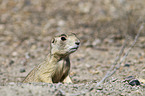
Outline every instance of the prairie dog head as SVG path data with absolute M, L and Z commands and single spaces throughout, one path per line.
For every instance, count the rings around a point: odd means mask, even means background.
M 75 34 L 68 35 L 64 34 L 62 34 L 59 36 L 54 37 L 51 41 L 51 51 L 50 49 L 51 54 L 53 54 L 61 56 L 65 56 L 70 54 L 76 51 L 78 48 L 80 44 L 80 40 L 77 38 Z

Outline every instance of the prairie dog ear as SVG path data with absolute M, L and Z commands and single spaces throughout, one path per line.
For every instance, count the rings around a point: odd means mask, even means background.
M 54 37 L 51 41 L 51 43 L 55 43 L 55 39 Z

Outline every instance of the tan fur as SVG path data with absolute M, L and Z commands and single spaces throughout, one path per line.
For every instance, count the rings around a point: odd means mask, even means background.
M 70 62 L 69 55 L 72 53 L 76 51 L 79 46 L 80 41 L 79 40 L 76 36 L 75 34 L 67 35 L 63 34 L 59 36 L 53 38 L 51 42 L 51 46 L 50 53 L 45 60 L 45 61 L 40 64 L 31 71 L 26 77 L 23 81 L 23 83 L 35 82 L 39 82 L 54 83 L 62 82 L 65 83 L 72 83 L 72 82 L 68 74 L 69 74 L 70 68 Z

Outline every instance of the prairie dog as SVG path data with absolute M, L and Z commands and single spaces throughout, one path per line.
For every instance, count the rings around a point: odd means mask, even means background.
M 51 41 L 50 48 L 50 52 L 46 59 L 32 70 L 25 78 L 23 81 L 23 83 L 37 82 L 54 83 L 62 82 L 63 83 L 72 83 L 72 79 L 71 81 L 69 74 L 70 68 L 70 62 L 69 55 L 77 50 L 80 44 L 80 40 L 76 37 L 76 35 L 72 33 L 73 34 L 68 35 L 64 34 L 62 34 L 59 36 L 54 37 Z

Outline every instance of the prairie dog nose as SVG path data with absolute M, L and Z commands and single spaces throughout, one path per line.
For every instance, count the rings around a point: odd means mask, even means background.
M 76 45 L 79 45 L 80 43 L 80 41 L 75 42 Z

